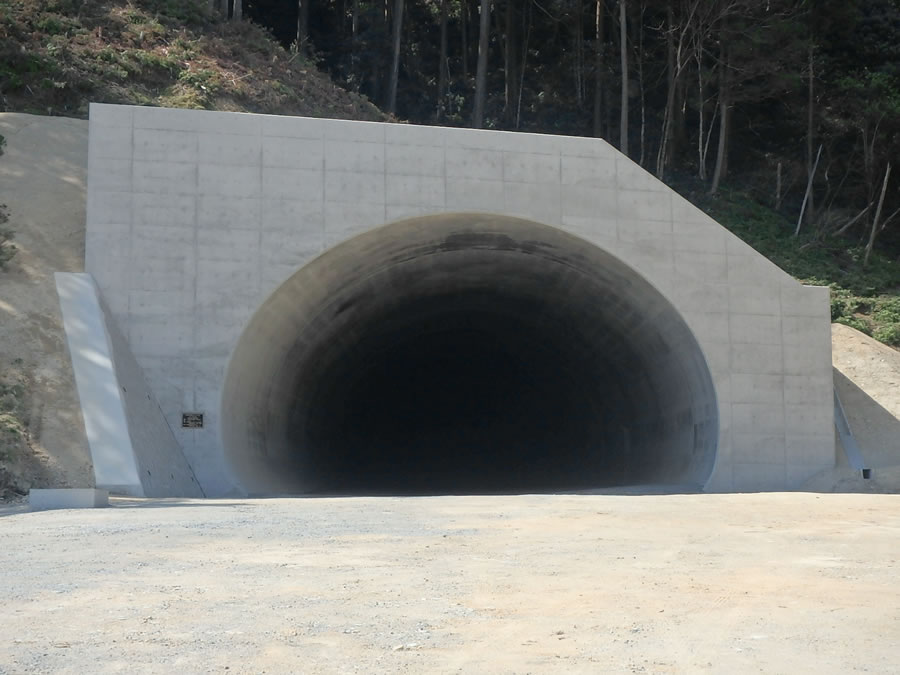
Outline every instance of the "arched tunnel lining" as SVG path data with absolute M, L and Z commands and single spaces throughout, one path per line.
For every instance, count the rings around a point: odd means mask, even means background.
M 448 214 L 398 222 L 360 235 L 314 259 L 276 290 L 251 319 L 231 357 L 222 398 L 222 442 L 227 459 L 241 485 L 252 494 L 315 492 L 414 494 L 561 490 L 649 483 L 700 486 L 709 476 L 715 457 L 719 425 L 714 389 L 703 355 L 693 335 L 672 305 L 635 271 L 601 249 L 557 229 L 524 220 L 478 214 Z

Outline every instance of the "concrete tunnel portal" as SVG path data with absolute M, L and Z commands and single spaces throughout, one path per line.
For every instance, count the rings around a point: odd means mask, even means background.
M 363 233 L 325 252 L 286 280 L 259 308 L 242 333 L 228 366 L 221 403 L 221 436 L 224 454 L 238 482 L 250 494 L 325 493 L 352 494 L 451 494 L 572 490 L 643 484 L 702 487 L 715 462 L 719 429 L 715 389 L 702 351 L 679 313 L 664 296 L 630 267 L 594 245 L 558 229 L 530 221 L 486 214 L 445 214 L 400 221 Z

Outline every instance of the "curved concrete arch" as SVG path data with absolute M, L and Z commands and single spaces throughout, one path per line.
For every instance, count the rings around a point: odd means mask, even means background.
M 251 494 L 322 492 L 452 493 L 573 489 L 651 483 L 699 487 L 709 478 L 716 456 L 719 431 L 715 388 L 700 345 L 675 307 L 639 273 L 609 253 L 573 235 L 530 220 L 476 213 L 452 213 L 403 220 L 360 234 L 332 248 L 297 271 L 260 306 L 243 331 L 227 367 L 220 408 L 222 449 L 238 483 Z

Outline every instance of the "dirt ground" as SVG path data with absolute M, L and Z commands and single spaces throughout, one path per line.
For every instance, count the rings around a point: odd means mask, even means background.
M 223 673 L 394 673 L 398 672 L 499 673 L 797 673 L 898 672 L 900 632 L 900 495 L 819 495 L 796 493 L 755 495 L 638 495 L 312 499 L 165 502 L 119 501 L 110 509 L 27 513 L 8 506 L 0 515 L 0 594 L 4 602 L 0 633 L 0 673 Z
M 0 113 L 0 133 L 7 139 L 4 155 L 0 157 L 0 203 L 6 204 L 18 251 L 8 270 L 0 273 L 0 384 L 21 385 L 24 395 L 18 406 L 29 430 L 27 441 L 32 455 L 23 458 L 14 446 L 12 456 L 0 468 L 10 470 L 20 488 L 54 486 L 93 486 L 93 474 L 62 324 L 61 313 L 53 275 L 57 271 L 83 271 L 84 255 L 87 148 L 87 121 L 12 113 Z

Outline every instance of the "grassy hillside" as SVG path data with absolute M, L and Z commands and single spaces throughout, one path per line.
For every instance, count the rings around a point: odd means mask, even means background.
M 0 4 L 0 106 L 7 111 L 86 117 L 88 101 L 333 117 L 369 120 L 385 119 L 385 115 L 364 98 L 343 90 L 315 69 L 313 65 L 283 50 L 264 30 L 252 24 L 219 21 L 206 12 L 204 3 L 191 0 L 3 0 Z
M 850 326 L 894 347 L 900 347 L 900 263 L 874 251 L 866 268 L 862 265 L 865 243 L 861 238 L 851 236 L 818 238 L 802 232 L 799 237 L 794 237 L 795 222 L 789 222 L 785 216 L 753 199 L 741 191 L 724 189 L 716 197 L 709 197 L 702 188 L 693 193 L 688 186 L 680 185 L 679 189 L 691 200 L 745 241 L 803 283 L 830 286 L 832 321 Z

